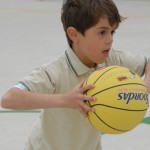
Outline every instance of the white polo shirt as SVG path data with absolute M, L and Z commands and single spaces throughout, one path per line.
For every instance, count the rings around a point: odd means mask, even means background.
M 48 109 L 45 109 L 42 111 L 40 116 L 33 128 L 33 130 L 30 136 L 27 144 L 25 150 L 101 150 L 101 141 L 100 132 L 93 128 L 86 118 L 83 117 L 78 111 L 74 109 L 64 108 L 52 108 Z M 42 65 L 36 69 L 28 76 L 22 79 L 20 82 L 25 88 L 31 91 L 38 93 L 49 93 L 53 94 L 60 93 L 64 93 L 70 90 L 82 80 L 88 77 L 96 68 L 89 68 L 83 64 L 71 49 L 69 48 L 65 53 L 56 60 L 53 61 L 46 64 Z M 96 67 L 112 65 L 120 65 L 128 67 L 136 72 L 141 76 L 143 74 L 146 62 L 146 58 L 138 54 L 134 55 L 129 53 L 121 52 L 112 50 L 108 59 L 105 64 L 100 64 Z

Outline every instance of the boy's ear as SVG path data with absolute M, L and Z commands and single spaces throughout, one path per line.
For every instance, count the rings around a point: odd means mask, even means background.
M 67 34 L 72 41 L 72 42 L 76 43 L 78 40 L 78 31 L 73 27 L 69 27 L 67 30 Z

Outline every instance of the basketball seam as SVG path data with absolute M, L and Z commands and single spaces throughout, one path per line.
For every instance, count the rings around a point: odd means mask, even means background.
M 93 83 L 93 85 L 98 81 L 101 76 L 102 76 L 110 70 L 115 69 L 113 68 L 118 68 L 120 66 L 116 66 L 107 70 L 96 79 Z M 90 76 L 89 76 L 86 81 L 86 86 L 88 81 L 88 80 Z
M 101 122 L 110 128 L 117 131 L 124 132 L 131 131 L 129 130 L 123 130 L 115 128 L 109 125 L 105 122 L 94 112 L 94 114 L 98 117 Z M 92 124 L 89 118 L 88 118 L 91 124 Z M 89 102 L 88 100 L 89 105 L 91 106 Z
M 95 84 L 100 78 L 101 77 L 106 73 L 111 70 L 119 67 L 117 66 L 114 67 L 107 70 L 98 77 L 93 83 L 95 86 Z
M 99 79 L 99 78 L 110 70 L 115 69 L 113 68 L 118 68 L 120 66 L 116 66 L 112 68 L 111 68 L 108 70 L 107 70 L 96 79 L 93 83 L 93 86 Z M 85 85 L 89 84 L 88 83 L 89 78 L 90 76 L 86 79 L 85 83 L 87 83 Z M 85 92 L 86 95 L 88 90 Z
M 145 111 L 149 108 L 145 109 L 140 109 L 136 110 L 138 109 L 135 110 L 127 109 L 115 107 L 103 104 L 96 104 L 92 105 L 89 105 L 92 107 L 100 105 L 103 106 L 115 109 L 123 110 L 128 111 Z
M 120 86 L 126 85 L 130 85 L 134 84 L 144 86 L 145 88 L 145 85 L 138 83 L 128 83 L 124 84 L 121 84 L 117 85 L 107 88 L 95 93 L 92 95 L 90 96 L 94 96 L 100 93 L 113 88 Z

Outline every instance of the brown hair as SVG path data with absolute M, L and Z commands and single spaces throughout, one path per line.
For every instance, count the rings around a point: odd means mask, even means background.
M 107 17 L 110 24 L 112 27 L 114 24 L 118 27 L 120 22 L 123 20 L 123 17 L 121 17 L 115 4 L 112 0 L 65 0 L 63 4 L 62 9 L 61 20 L 63 24 L 64 30 L 66 34 L 67 39 L 70 46 L 71 48 L 72 46 L 72 42 L 69 37 L 68 38 L 67 31 L 68 27 L 72 27 L 76 28 L 76 30 L 84 35 L 85 31 L 96 24 L 100 19 L 100 18 Z

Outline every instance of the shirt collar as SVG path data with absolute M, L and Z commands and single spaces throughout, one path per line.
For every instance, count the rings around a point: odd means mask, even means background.
M 81 62 L 81 61 L 74 52 L 71 48 L 68 48 L 65 52 L 66 58 L 68 63 L 75 75 L 76 76 L 82 75 L 89 72 L 92 72 L 96 69 L 94 68 L 89 68 Z

